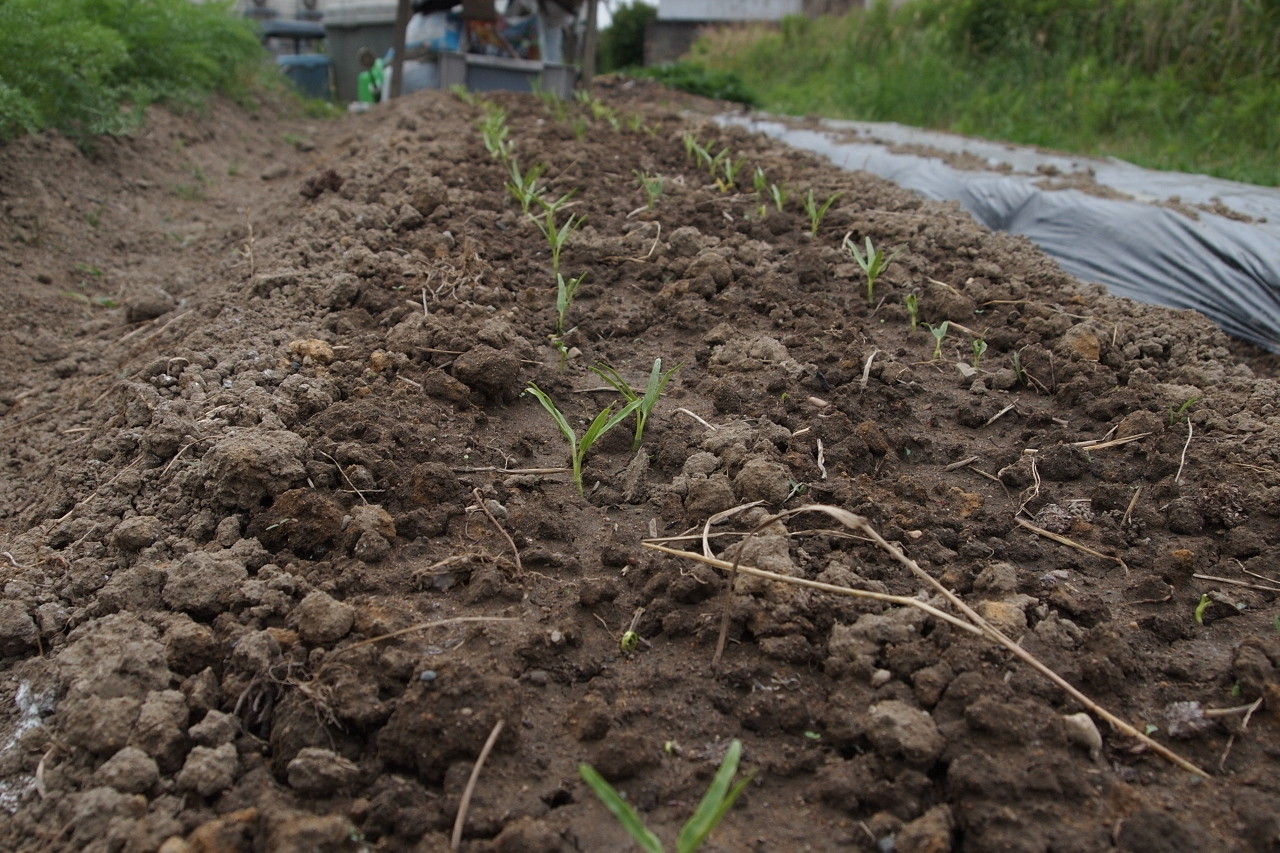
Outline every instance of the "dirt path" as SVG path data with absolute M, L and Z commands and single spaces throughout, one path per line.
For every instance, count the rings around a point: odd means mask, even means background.
M 25 851 L 230 851 L 445 850 L 473 763 L 498 720 L 505 724 L 469 806 L 464 851 L 628 850 L 626 837 L 577 777 L 588 760 L 671 842 L 735 737 L 758 774 L 706 850 L 1261 851 L 1280 849 L 1280 624 L 1277 619 L 1280 390 L 1202 317 L 1118 301 L 1067 277 L 1025 241 L 984 231 L 959 210 L 677 112 L 670 95 L 642 85 L 600 89 L 620 128 L 576 103 L 559 123 L 533 98 L 498 94 L 521 165 L 548 162 L 546 181 L 588 218 L 563 250 L 562 273 L 585 276 L 560 334 L 548 245 L 504 189 L 504 172 L 481 145 L 478 108 L 434 92 L 328 126 L 245 115 L 221 105 L 205 120 L 156 115 L 145 138 L 103 143 L 95 160 L 45 136 L 0 148 L 0 552 L 0 805 L 0 848 Z M 708 528 L 709 552 L 732 562 L 746 533 L 776 511 L 821 503 L 855 512 L 941 585 L 1088 696 L 1209 774 L 1180 770 L 1133 736 L 1080 719 L 1081 702 L 996 644 L 918 608 L 739 575 L 643 546 L 646 539 L 701 555 L 708 518 L 753 503 Z M 954 606 L 866 536 L 812 513 L 769 524 L 741 548 L 741 563 L 795 578 Z M 630 418 L 586 454 L 581 498 L 568 481 L 568 443 L 525 385 L 545 390 L 579 433 L 617 394 L 589 367 L 604 361 L 641 388 L 656 358 L 675 371 L 634 453 Z M 795 193 L 785 210 L 761 213 L 754 193 L 720 190 L 685 154 L 687 133 L 756 167 Z M 867 298 L 863 274 L 840 247 L 843 236 L 903 250 Z M 842 191 L 813 239 L 797 199 L 811 188 L 819 201 Z M 949 325 L 936 360 L 933 335 L 908 323 L 904 295 L 917 295 L 921 321 Z M 663 174 L 665 191 L 648 212 L 633 172 Z M 711 663 L 726 606 L 730 625 L 723 660 Z M 987 343 L 975 370 L 972 332 Z

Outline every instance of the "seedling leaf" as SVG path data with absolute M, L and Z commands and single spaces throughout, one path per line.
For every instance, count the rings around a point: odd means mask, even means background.
M 624 801 L 614 788 L 586 763 L 580 763 L 579 774 L 605 806 L 615 817 L 620 824 L 646 853 L 663 853 L 663 847 L 656 835 L 646 828 L 634 809 Z
M 1194 617 L 1197 624 L 1203 625 L 1203 616 L 1208 607 L 1212 603 L 1212 599 L 1206 594 L 1202 594 L 1201 598 L 1194 611 Z
M 698 849 L 728 811 L 755 774 L 749 774 L 730 790 L 730 785 L 737 771 L 741 755 L 741 742 L 735 739 L 730 744 L 720 768 L 694 814 L 682 829 L 677 841 L 677 853 L 692 853 Z

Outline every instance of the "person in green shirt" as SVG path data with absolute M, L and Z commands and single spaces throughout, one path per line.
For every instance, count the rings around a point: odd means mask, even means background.
M 361 48 L 357 55 L 358 60 L 365 70 L 359 73 L 357 79 L 357 102 L 372 104 L 379 101 L 384 81 L 384 60 L 375 57 L 371 50 L 367 48 Z

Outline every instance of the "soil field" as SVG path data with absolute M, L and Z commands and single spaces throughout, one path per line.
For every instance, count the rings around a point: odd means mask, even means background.
M 1026 241 L 978 228 L 964 212 L 706 120 L 711 110 L 647 85 L 604 81 L 595 110 L 574 102 L 560 121 L 534 97 L 497 94 L 521 166 L 545 162 L 549 198 L 575 192 L 557 220 L 586 215 L 563 249 L 561 273 L 586 276 L 560 322 L 549 244 L 504 187 L 505 172 L 481 142 L 481 107 L 433 92 L 326 125 L 216 107 L 204 118 L 156 114 L 138 138 L 101 142 L 91 158 L 55 136 L 29 137 L 0 148 L 0 805 L 0 849 L 204 853 L 446 850 L 476 758 L 496 730 L 462 825 L 461 850 L 536 853 L 635 849 L 577 773 L 589 761 L 671 844 L 735 738 L 754 777 L 706 851 L 1280 851 L 1280 557 L 1280 389 L 1264 360 L 1194 315 L 1132 304 L 1068 277 Z M 630 415 L 585 453 L 580 497 L 569 476 L 570 444 L 527 386 L 546 392 L 577 435 L 620 394 L 589 367 L 605 363 L 642 390 L 656 359 L 673 372 L 635 447 Z M 744 161 L 737 187 L 720 187 L 686 154 L 685 134 Z M 900 251 L 869 295 L 843 239 Z M 793 194 L 780 211 L 748 190 L 755 167 Z M 818 202 L 841 192 L 813 236 L 799 199 L 811 190 Z M 663 175 L 665 189 L 649 211 L 634 172 Z M 905 295 L 943 338 L 910 324 Z

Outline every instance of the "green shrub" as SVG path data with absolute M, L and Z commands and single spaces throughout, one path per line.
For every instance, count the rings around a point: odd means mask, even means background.
M 693 94 L 715 99 L 736 102 L 752 106 L 758 105 L 758 98 L 744 83 L 741 75 L 732 71 L 716 71 L 692 62 L 681 61 L 648 67 L 631 69 L 634 74 L 655 79 L 668 86 Z
M 657 8 L 641 0 L 634 0 L 630 3 L 623 3 L 612 12 L 612 24 L 600 33 L 599 66 L 601 72 L 607 73 L 634 66 L 641 66 L 644 61 L 644 34 L 647 23 L 656 17 Z
M 188 106 L 199 105 L 215 88 L 231 89 L 260 62 L 264 54 L 250 22 L 232 16 L 227 3 L 194 4 L 188 0 L 3 0 L 0 4 L 0 84 L 0 137 L 7 138 L 51 126 L 81 143 L 94 134 L 124 132 L 141 124 L 147 104 L 162 101 Z

